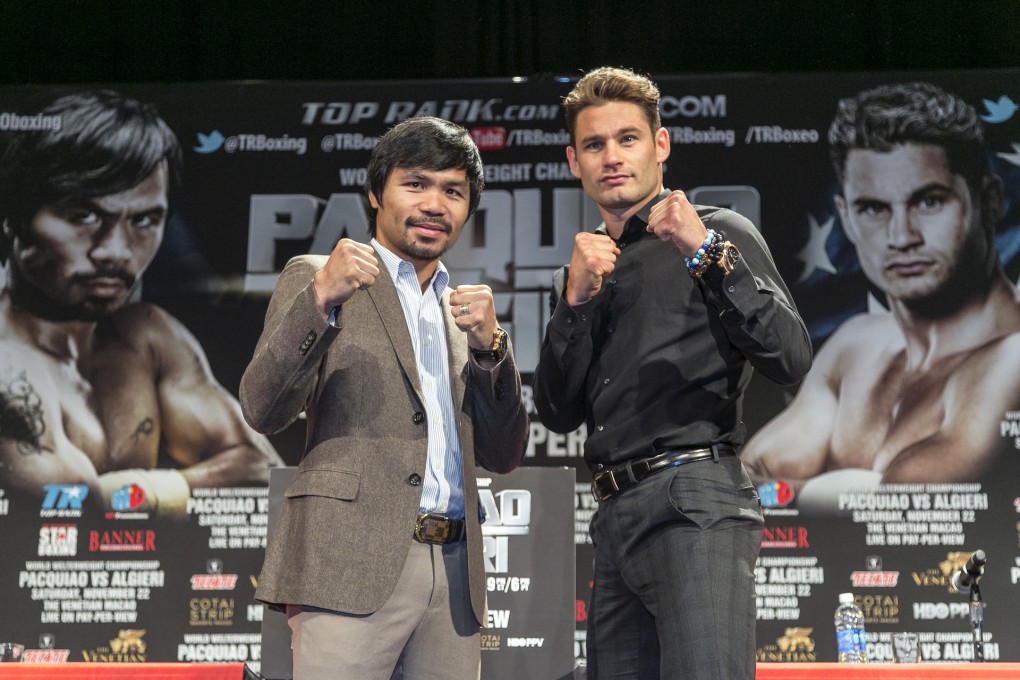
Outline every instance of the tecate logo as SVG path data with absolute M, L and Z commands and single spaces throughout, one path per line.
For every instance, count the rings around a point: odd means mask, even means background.
M 898 584 L 899 571 L 855 571 L 851 573 L 851 580 L 854 588 L 869 587 L 894 587 Z

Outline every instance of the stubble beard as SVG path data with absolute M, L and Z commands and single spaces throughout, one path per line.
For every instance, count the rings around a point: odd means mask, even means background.
M 967 243 L 960 251 L 958 255 L 942 273 L 941 279 L 933 281 L 925 289 L 897 298 L 912 314 L 920 318 L 936 320 L 950 317 L 956 314 L 964 307 L 987 292 L 991 284 L 991 273 L 987 270 L 975 244 Z
M 403 237 L 397 246 L 401 253 L 411 259 L 422 261 L 430 261 L 440 258 L 454 243 L 452 226 L 445 220 L 425 220 L 409 218 L 405 222 L 405 229 Z M 411 229 L 420 222 L 427 222 L 431 224 L 437 224 L 443 227 L 446 238 L 444 242 L 429 243 L 418 241 Z
M 65 296 L 54 296 L 31 281 L 16 264 L 10 267 L 10 281 L 8 285 L 8 293 L 14 306 L 38 318 L 55 322 L 98 322 L 119 310 L 128 300 L 137 280 L 125 275 L 121 275 L 127 285 L 128 292 L 124 297 L 110 298 L 96 298 L 87 296 L 78 300 L 72 300 Z M 74 277 L 65 286 L 64 291 L 72 290 L 78 282 L 91 277 Z

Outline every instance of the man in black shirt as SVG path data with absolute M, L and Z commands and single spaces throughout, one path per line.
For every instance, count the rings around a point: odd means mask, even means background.
M 657 87 L 649 79 L 624 69 L 600 68 L 582 77 L 564 103 L 571 144 L 565 151 L 571 169 L 605 220 L 594 232 L 578 232 L 569 266 L 554 275 L 554 306 L 533 381 L 539 418 L 552 430 L 565 433 L 587 423 L 585 458 L 594 476 L 593 491 L 600 504 L 589 528 L 595 550 L 593 591 L 588 613 L 588 678 L 754 678 L 755 666 L 754 566 L 759 550 L 763 520 L 756 493 L 736 454 L 743 441 L 742 395 L 755 368 L 778 383 L 795 383 L 808 371 L 811 355 L 809 336 L 760 234 L 748 220 L 726 209 L 691 205 L 683 193 L 663 188 L 662 167 L 670 152 L 668 131 L 660 125 Z

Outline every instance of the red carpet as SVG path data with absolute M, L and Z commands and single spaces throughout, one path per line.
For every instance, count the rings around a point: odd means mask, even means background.
M 138 664 L 124 663 L 70 663 L 52 664 L 6 663 L 0 665 L 0 679 L 63 680 L 241 680 L 244 672 L 244 663 L 222 664 L 142 663 Z
M 871 664 L 863 666 L 845 665 L 833 663 L 777 664 L 758 664 L 756 680 L 1020 680 L 1020 663 L 921 664 Z M 167 663 L 121 664 L 86 663 L 65 663 L 61 664 L 0 664 L 0 679 L 63 680 L 240 680 L 243 676 L 243 664 L 189 664 Z
M 832 663 L 778 664 L 760 663 L 757 667 L 756 680 L 1020 680 L 1020 664 L 1016 663 L 912 664 L 871 664 L 858 666 Z

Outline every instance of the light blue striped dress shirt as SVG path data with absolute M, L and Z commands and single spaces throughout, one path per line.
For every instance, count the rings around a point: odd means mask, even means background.
M 452 394 L 444 314 L 449 313 L 443 306 L 442 295 L 449 281 L 449 273 L 440 261 L 428 288 L 423 294 L 413 265 L 389 251 L 373 238 L 372 243 L 396 287 L 414 349 L 423 394 L 428 438 L 427 461 L 420 510 L 459 519 L 464 518 L 464 501 L 462 483 L 462 459 Z

